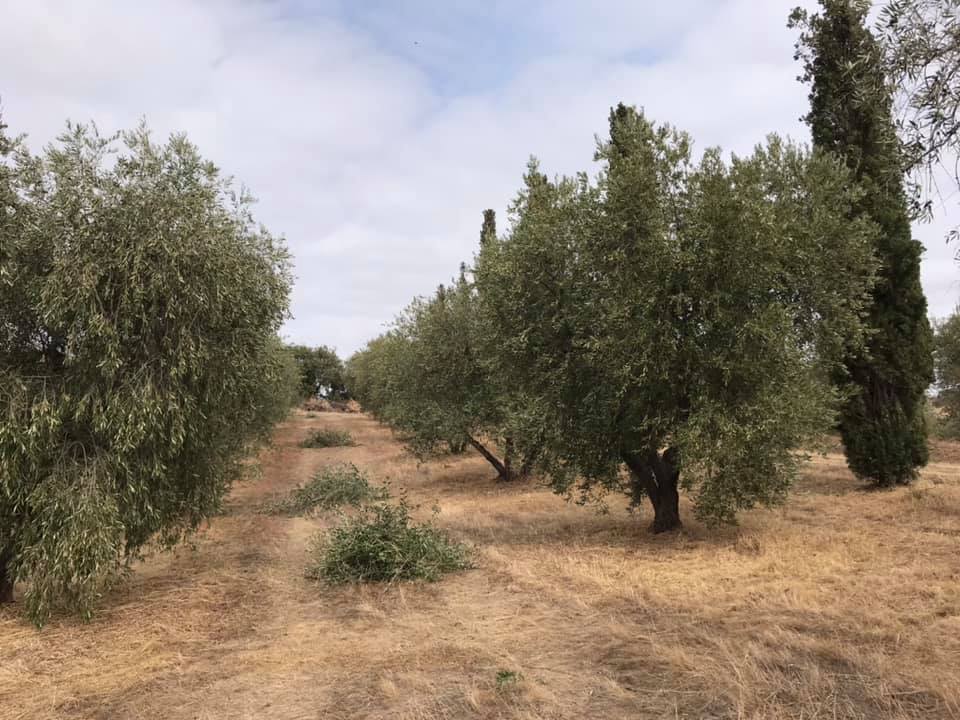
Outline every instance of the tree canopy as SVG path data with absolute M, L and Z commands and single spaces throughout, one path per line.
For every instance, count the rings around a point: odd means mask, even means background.
M 86 615 L 124 566 L 150 540 L 170 545 L 218 509 L 250 443 L 264 436 L 288 407 L 290 370 L 276 333 L 287 314 L 291 278 L 285 245 L 252 220 L 249 196 L 237 192 L 183 135 L 155 144 L 144 127 L 106 139 L 93 128 L 69 124 L 66 132 L 40 155 L 32 155 L 21 142 L 4 138 L 0 166 L 0 561 L 0 588 L 9 596 L 13 577 L 26 583 L 25 607 L 38 624 L 56 607 L 73 608 Z
M 299 372 L 299 394 L 301 399 L 313 397 L 322 394 L 330 399 L 344 399 L 348 394 L 345 382 L 343 362 L 334 350 L 325 346 L 315 348 L 302 345 L 293 345 L 288 347 L 288 351 L 293 357 Z
M 937 170 L 944 169 L 952 177 L 955 186 L 960 187 L 960 169 L 955 160 L 960 151 L 960 24 L 960 0 L 890 0 L 881 10 L 876 26 L 884 53 L 885 66 L 893 91 L 901 101 L 897 123 L 903 146 L 903 166 L 910 174 L 914 210 L 927 217 L 932 215 L 934 205 L 932 196 L 939 190 L 936 181 Z M 950 234 L 951 240 L 958 238 L 955 227 Z
M 679 527 L 678 485 L 694 493 L 698 515 L 710 521 L 732 521 L 737 510 L 782 499 L 799 463 L 796 451 L 834 421 L 838 395 L 826 380 L 848 343 L 862 339 L 861 320 L 873 278 L 874 225 L 855 213 L 862 194 L 842 161 L 824 153 L 811 153 L 773 136 L 751 156 L 724 163 L 719 150 L 710 149 L 695 163 L 688 135 L 667 126 L 656 126 L 632 108 L 619 105 L 610 115 L 610 137 L 596 151 L 602 170 L 594 182 L 585 174 L 551 180 L 532 161 L 512 210 L 512 226 L 506 236 L 483 243 L 475 272 L 482 318 L 500 340 L 491 347 L 491 367 L 523 393 L 525 410 L 513 417 L 516 440 L 539 447 L 538 465 L 559 492 L 579 492 L 584 499 L 610 489 L 626 491 L 638 506 L 647 495 L 655 508 L 654 530 Z M 620 474 L 623 463 L 631 470 L 629 480 Z
M 954 312 L 950 317 L 936 324 L 935 347 L 935 373 L 939 404 L 946 417 L 948 427 L 954 432 L 960 427 L 960 313 Z
M 350 361 L 355 391 L 363 406 L 405 434 L 409 448 L 420 456 L 472 446 L 494 467 L 502 480 L 513 479 L 513 443 L 505 434 L 505 416 L 508 409 L 501 382 L 487 370 L 485 340 L 478 325 L 475 290 L 464 269 L 459 278 L 448 286 L 440 286 L 433 297 L 415 300 L 397 320 L 390 332 L 372 342 Z M 490 440 L 503 446 L 505 454 L 501 460 Z M 491 233 L 492 214 L 487 214 L 484 233 Z

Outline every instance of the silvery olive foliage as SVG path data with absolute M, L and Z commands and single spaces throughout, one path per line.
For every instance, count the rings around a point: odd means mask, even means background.
M 486 367 L 488 353 L 478 324 L 476 291 L 465 270 L 450 286 L 441 286 L 431 298 L 417 298 L 397 319 L 390 331 L 371 343 L 348 362 L 351 391 L 367 410 L 402 433 L 411 451 L 422 457 L 441 451 L 459 451 L 470 445 L 488 460 L 503 481 L 513 479 L 512 457 L 508 454 L 501 459 L 489 441 L 495 441 L 509 453 L 513 445 L 504 437 L 507 405 L 501 383 Z
M 31 154 L 22 142 L 4 135 L 0 171 L 0 560 L 0 584 L 14 576 L 24 583 L 25 610 L 39 624 L 53 611 L 65 607 L 89 616 L 98 599 L 149 541 L 168 547 L 217 510 L 245 454 L 289 408 L 297 372 L 276 334 L 287 314 L 291 277 L 285 244 L 253 221 L 248 194 L 237 189 L 181 135 L 156 144 L 145 127 L 103 138 L 94 127 L 68 124 L 66 132 L 40 154 Z
M 960 164 L 956 161 L 960 147 L 960 4 L 960 0 L 889 0 L 880 10 L 875 26 L 887 77 L 896 100 L 895 111 L 897 126 L 902 142 L 904 167 L 909 173 L 908 187 L 914 211 L 927 218 L 932 216 L 938 200 L 947 200 L 954 195 L 954 188 L 960 185 Z M 953 180 L 953 187 L 939 188 L 935 179 L 939 170 L 945 170 Z M 957 240 L 958 232 L 955 227 L 949 234 L 949 240 Z
M 299 370 L 300 378 L 297 391 L 301 399 L 314 398 L 321 395 L 333 400 L 342 400 L 348 398 L 344 383 L 344 364 L 334 350 L 325 346 L 315 347 L 300 345 L 292 345 L 287 348 Z
M 833 423 L 840 397 L 828 381 L 845 348 L 863 342 L 862 323 L 876 266 L 872 249 L 876 226 L 853 211 L 862 193 L 842 160 L 771 137 L 750 156 L 725 161 L 715 148 L 694 159 L 690 137 L 668 126 L 656 126 L 633 108 L 621 105 L 610 113 L 610 137 L 598 146 L 599 174 L 549 179 L 532 160 L 512 210 L 512 226 L 503 237 L 483 244 L 474 272 L 482 323 L 497 342 L 487 344 L 491 372 L 510 379 L 525 400 L 513 418 L 516 442 L 537 444 L 539 469 L 550 477 L 556 490 L 589 499 L 608 490 L 626 491 L 638 506 L 647 496 L 655 507 L 654 531 L 679 527 L 677 486 L 692 494 L 698 515 L 710 522 L 732 522 L 738 510 L 783 499 L 801 461 L 798 451 Z
M 949 436 L 956 437 L 960 426 L 960 311 L 956 311 L 948 317 L 935 324 L 935 363 L 937 395 L 937 403 L 942 414 L 941 423 Z

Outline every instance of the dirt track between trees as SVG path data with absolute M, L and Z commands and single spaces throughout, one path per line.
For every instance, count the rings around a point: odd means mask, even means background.
M 517 718 L 960 718 L 960 447 L 938 444 L 933 462 L 915 486 L 890 492 L 866 492 L 846 471 L 838 454 L 815 459 L 785 508 L 744 513 L 740 527 L 711 530 L 696 523 L 685 498 L 681 510 L 687 526 L 678 536 L 653 536 L 645 530 L 650 518 L 628 515 L 617 502 L 607 514 L 566 503 L 535 483 L 499 485 L 484 462 L 473 455 L 421 464 L 406 454 L 389 432 L 364 415 L 299 412 L 278 429 L 274 447 L 262 453 L 260 476 L 236 485 L 224 516 L 214 518 L 189 547 L 147 558 L 123 587 L 108 597 L 92 623 L 62 617 L 38 632 L 12 608 L 0 609 L 0 719 L 65 718 L 199 720 L 226 718 Z M 406 489 L 424 517 L 438 504 L 438 525 L 477 548 L 476 568 L 437 582 L 329 588 L 302 577 L 311 537 L 336 520 L 332 514 L 285 519 L 257 512 L 267 498 L 306 480 L 321 466 L 352 461 L 378 479 Z M 350 430 L 358 446 L 310 451 L 297 444 L 317 426 Z M 520 673 L 519 681 L 497 685 L 499 671 Z

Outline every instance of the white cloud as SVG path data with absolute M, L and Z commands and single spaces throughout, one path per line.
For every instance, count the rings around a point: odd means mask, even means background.
M 694 0 L 588 3 L 570 0 L 526 4 L 450 2 L 440 6 L 420 0 L 384 4 L 236 2 L 102 0 L 83 4 L 35 0 L 29 3 L 7 2 L 3 14 L 7 30 L 0 52 L 4 118 L 15 132 L 28 132 L 34 147 L 53 138 L 66 119 L 94 119 L 107 131 L 132 125 L 143 115 L 159 135 L 184 129 L 209 157 L 247 184 L 261 200 L 257 216 L 274 231 L 285 233 L 296 259 L 297 284 L 288 336 L 296 341 L 331 344 L 347 355 L 376 333 L 416 294 L 428 293 L 474 254 L 483 208 L 494 206 L 502 215 L 531 153 L 539 156 L 547 173 L 591 168 L 594 134 L 604 132 L 608 107 L 621 100 L 643 106 L 651 116 L 691 131 L 701 149 L 711 144 L 746 153 L 771 130 L 806 138 L 798 119 L 806 107 L 806 89 L 796 82 L 792 32 L 784 26 L 794 0 Z M 953 252 L 940 239 L 949 220 L 917 229 L 929 248 L 923 275 L 934 314 L 949 312 L 958 293 Z

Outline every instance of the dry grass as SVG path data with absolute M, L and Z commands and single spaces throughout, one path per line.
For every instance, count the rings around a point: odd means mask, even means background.
M 615 506 L 607 516 L 566 503 L 534 485 L 503 486 L 476 457 L 418 464 L 381 428 L 363 415 L 328 414 L 312 419 L 300 413 L 278 431 L 277 445 L 262 457 L 262 477 L 236 487 L 229 511 L 198 538 L 196 549 L 151 558 L 140 567 L 125 590 L 105 600 L 103 612 L 89 625 L 66 618 L 37 633 L 9 609 L 0 613 L 0 718 L 393 718 L 419 720 L 485 718 L 960 718 L 960 445 L 938 443 L 930 468 L 913 488 L 867 493 L 847 473 L 838 455 L 816 459 L 786 508 L 745 514 L 740 528 L 711 531 L 696 524 L 685 506 L 686 531 L 674 537 L 651 536 L 645 518 L 631 517 Z M 443 508 L 437 524 L 478 547 L 477 569 L 431 584 L 327 588 L 302 578 L 308 537 L 327 522 L 323 517 L 286 519 L 256 514 L 263 497 L 291 488 L 325 465 L 347 461 L 408 488 L 412 500 Z M 309 431 L 323 427 L 350 431 L 361 446 L 314 453 L 296 446 Z M 523 674 L 520 682 L 496 685 L 501 670 Z

